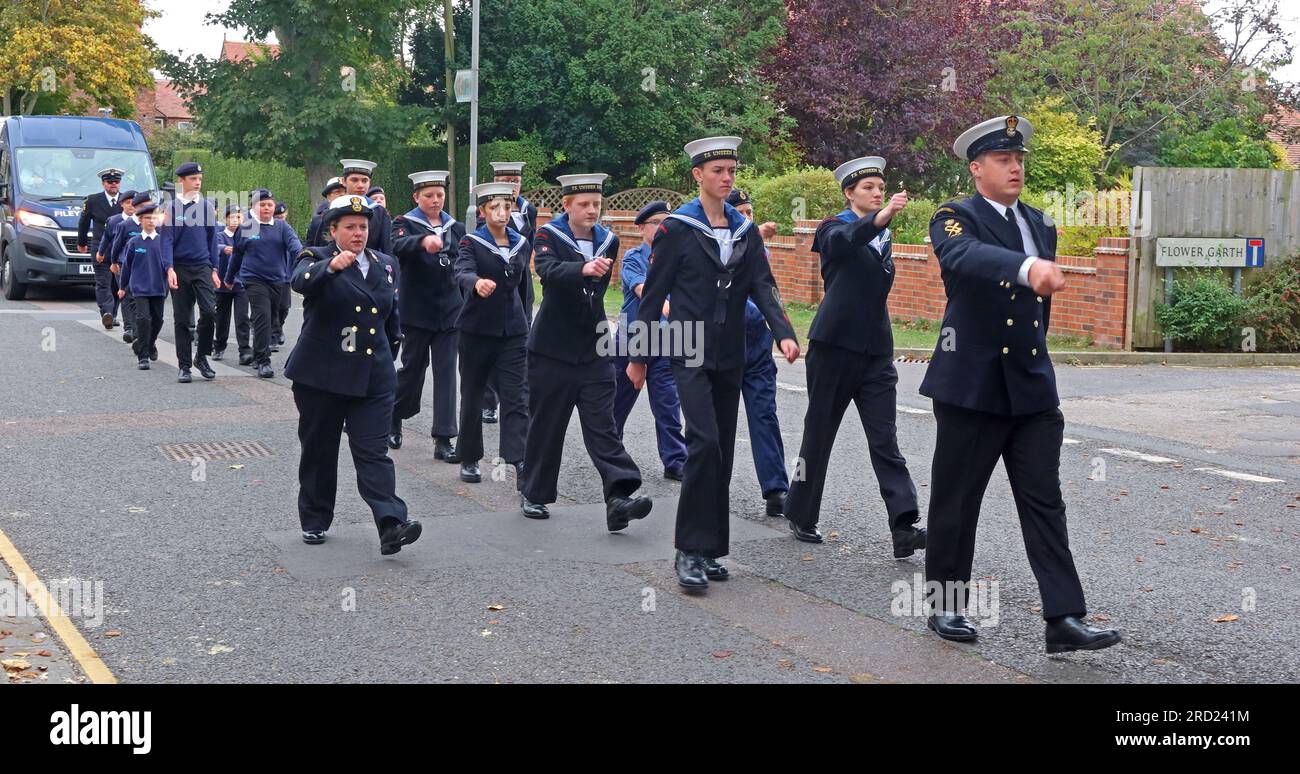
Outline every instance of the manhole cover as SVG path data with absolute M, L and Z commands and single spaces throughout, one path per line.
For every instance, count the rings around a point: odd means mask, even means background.
M 211 442 L 209 443 L 178 443 L 158 447 L 165 457 L 173 461 L 184 462 L 199 458 L 210 460 L 220 460 L 243 459 L 272 456 L 272 452 L 259 442 Z

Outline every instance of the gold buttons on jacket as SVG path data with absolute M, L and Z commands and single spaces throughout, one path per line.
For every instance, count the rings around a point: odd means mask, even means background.
M 371 355 L 373 354 L 373 350 L 371 348 L 367 348 L 366 353 L 367 355 Z
M 1039 327 L 1040 324 L 1038 320 L 1035 320 L 1033 324 L 1035 328 Z
M 370 328 L 368 332 L 372 335 L 376 334 L 376 329 L 374 328 Z
M 1031 349 L 1031 355 L 1032 355 L 1036 356 L 1037 352 L 1037 350 L 1038 349 L 1035 348 Z
M 1016 298 L 1016 294 L 1014 293 L 1012 293 L 1010 297 L 1011 300 L 1013 300 Z
M 309 273 L 311 272 L 305 272 L 304 275 L 304 279 L 310 279 L 311 274 Z
M 378 311 L 377 307 L 372 307 L 371 310 L 372 314 L 373 314 L 377 315 Z
M 1008 318 L 1006 322 L 1007 326 L 1012 326 L 1013 324 L 1013 320 L 1009 318 Z
M 360 311 L 361 313 L 362 309 L 360 306 L 356 306 L 355 309 L 355 311 L 359 313 Z
M 1002 347 L 1002 352 L 1004 355 L 1009 353 L 1009 348 L 1007 347 Z
M 1039 303 L 1043 303 L 1043 300 L 1041 296 L 1037 296 L 1037 302 Z

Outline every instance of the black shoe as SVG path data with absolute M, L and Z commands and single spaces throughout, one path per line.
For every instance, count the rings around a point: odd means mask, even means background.
M 606 501 L 607 509 L 607 527 L 610 532 L 616 532 L 626 528 L 631 520 L 640 519 L 649 514 L 653 506 L 652 499 L 647 496 L 625 497 L 613 496 Z
M 279 344 L 271 344 L 269 348 L 269 352 L 275 353 L 280 351 Z
M 1066 616 L 1046 623 L 1045 637 L 1046 641 L 1046 652 L 1050 654 L 1062 653 L 1080 650 L 1100 650 L 1121 642 L 1121 633 L 1114 629 L 1099 629 L 1086 625 L 1079 616 Z
M 913 555 L 915 551 L 925 549 L 927 541 L 927 532 L 925 528 L 918 528 L 913 525 L 892 531 L 894 558 L 905 558 Z
M 113 330 L 115 323 L 115 319 L 112 313 L 105 312 L 101 316 L 101 320 L 103 327 L 107 330 Z
M 525 464 L 523 461 L 519 461 L 512 464 L 515 471 L 517 482 L 522 482 L 524 479 Z
M 273 378 L 275 375 L 274 371 L 268 362 L 262 362 L 257 368 L 257 376 L 260 378 Z
M 481 483 L 481 474 L 478 464 L 474 463 L 466 463 L 462 462 L 459 476 L 461 481 L 468 483 Z
M 549 518 L 549 510 L 545 504 L 533 503 L 525 497 L 521 496 L 521 507 L 524 516 L 528 518 L 541 520 Z
M 253 361 L 253 356 L 250 354 L 245 354 L 239 356 L 238 364 L 242 366 L 247 366 L 252 365 Z
M 676 554 L 675 565 L 679 586 L 688 591 L 702 591 L 707 589 L 709 583 L 705 567 L 705 560 L 702 555 L 688 553 L 678 550 Z
M 784 491 L 777 491 L 766 497 L 766 515 L 769 517 L 779 517 L 784 516 L 788 493 Z
M 793 522 L 789 522 L 789 528 L 792 533 L 799 541 L 819 544 L 824 542 L 824 538 L 815 525 L 808 528 L 801 527 Z
M 157 361 L 159 357 L 158 350 L 155 348 L 151 348 L 149 355 L 149 360 L 153 361 Z
M 498 422 L 497 410 L 493 409 L 483 409 L 481 414 L 482 422 L 488 424 L 494 424 Z
M 943 639 L 958 642 L 969 642 L 978 638 L 978 630 L 962 615 L 944 613 L 929 616 L 926 625 Z
M 283 346 L 286 340 L 282 333 L 277 336 L 277 343 L 279 346 Z
M 436 460 L 441 460 L 451 464 L 459 463 L 460 459 L 456 448 L 449 438 L 435 438 L 435 444 L 434 455 Z
M 729 571 L 715 559 L 704 557 L 704 567 L 707 579 L 711 581 L 725 581 L 729 579 L 730 575 Z
M 421 536 L 422 528 L 420 521 L 411 520 L 404 523 L 393 522 L 387 527 L 381 530 L 380 535 L 381 547 L 380 554 L 389 555 L 399 552 L 402 546 L 412 544 Z
M 137 366 L 139 370 L 150 370 L 150 361 L 146 358 L 140 358 L 138 361 L 138 366 Z
M 304 543 L 311 545 L 316 545 L 324 543 L 326 539 L 325 531 L 321 530 L 302 531 L 302 539 Z
M 178 379 L 178 383 L 188 383 L 192 382 L 192 375 L 190 369 L 182 366 L 179 370 Z
M 218 361 L 224 360 L 224 350 L 217 350 L 213 352 L 212 359 Z
M 403 439 L 402 432 L 401 420 L 394 417 L 390 427 L 390 431 L 387 438 L 387 444 L 390 449 L 396 450 L 401 448 Z
M 666 468 L 663 473 L 663 477 L 668 480 L 681 481 L 683 480 L 683 471 L 679 468 Z
M 194 366 L 206 380 L 211 380 L 215 379 L 217 375 L 208 362 L 206 356 L 199 356 L 195 358 Z
M 123 333 L 123 341 L 129 344 L 134 342 L 135 338 L 133 331 L 127 331 Z

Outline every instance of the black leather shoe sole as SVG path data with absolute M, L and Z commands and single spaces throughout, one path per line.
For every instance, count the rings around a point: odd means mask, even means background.
M 495 413 L 491 414 L 486 414 L 482 415 L 482 422 L 486 424 L 496 424 L 498 421 L 497 415 Z
M 422 525 L 417 521 L 409 521 L 381 538 L 381 555 L 388 555 L 394 554 L 400 551 L 402 546 L 414 543 L 420 536 L 422 532 Z
M 943 639 L 956 642 L 970 642 L 978 639 L 978 632 L 962 631 L 964 632 L 941 631 L 936 625 L 932 619 L 927 619 L 927 627 Z
M 187 373 L 183 373 L 178 376 L 177 383 L 192 383 L 192 378 L 191 374 Z
M 544 505 L 535 504 L 532 506 L 521 506 L 521 511 L 526 518 L 538 520 L 544 520 L 549 519 L 549 512 Z
M 1046 643 L 1046 654 L 1057 654 L 1082 650 L 1089 651 L 1105 649 L 1121 642 L 1123 637 L 1117 633 L 1110 637 L 1100 638 L 1095 641 L 1083 644 L 1063 643 Z
M 447 452 L 435 449 L 435 460 L 440 460 L 450 464 L 456 464 L 460 462 L 459 454 L 454 450 Z
M 326 537 L 324 532 L 304 532 L 302 535 L 303 542 L 310 545 L 316 545 L 326 543 Z
M 678 579 L 678 586 L 688 593 L 703 593 L 707 591 L 709 585 L 707 580 L 702 584 L 692 581 L 685 580 L 679 576 Z
M 816 544 L 820 544 L 824 543 L 824 537 L 818 532 L 805 530 L 790 522 L 790 530 L 796 539 L 802 542 Z
M 729 579 L 730 574 L 726 567 L 719 564 L 714 568 L 710 568 L 706 566 L 706 576 L 709 581 L 725 581 Z
M 139 361 L 137 366 L 139 370 L 150 370 L 150 364 L 147 359 Z

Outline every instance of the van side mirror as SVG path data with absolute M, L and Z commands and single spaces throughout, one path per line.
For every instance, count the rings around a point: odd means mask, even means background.
M 0 183 L 0 203 L 10 204 L 10 187 L 9 183 Z

